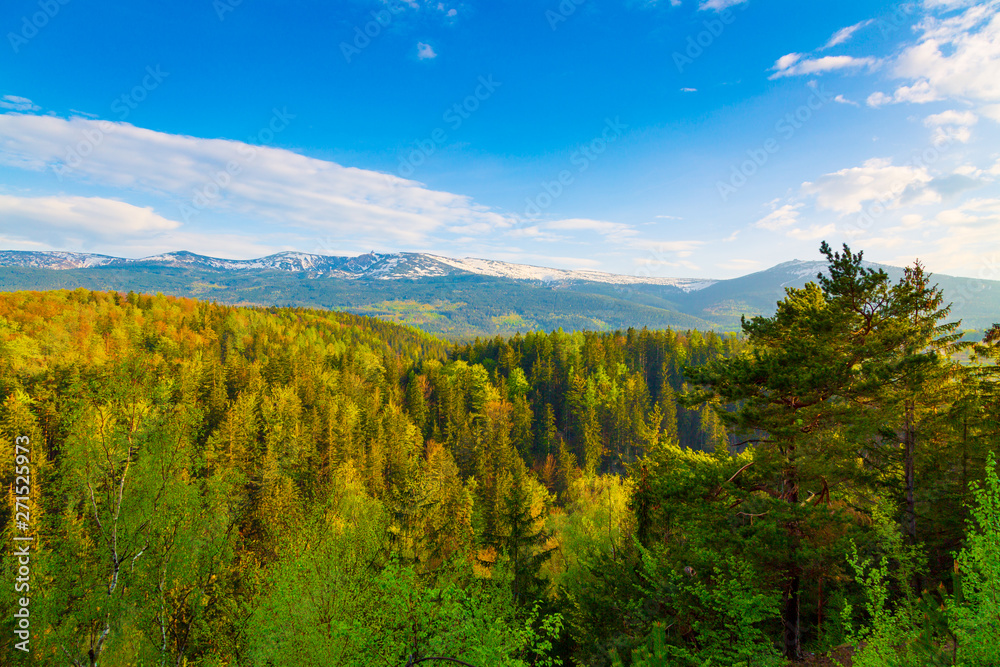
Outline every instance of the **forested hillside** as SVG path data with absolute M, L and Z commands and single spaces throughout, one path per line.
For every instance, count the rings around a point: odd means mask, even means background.
M 371 279 L 347 280 L 335 277 L 309 278 L 303 275 L 269 270 L 242 273 L 200 269 L 141 265 L 133 267 L 114 266 L 64 270 L 0 266 L 0 291 L 69 289 L 128 290 L 195 298 L 233 305 L 299 307 L 342 310 L 415 326 L 446 339 L 471 339 L 478 335 L 508 334 L 529 329 L 608 330 L 637 326 L 712 329 L 716 324 L 678 311 L 676 305 L 662 299 L 631 301 L 633 290 L 612 291 L 607 294 L 594 294 L 570 284 L 515 280 L 468 274 L 392 280 Z
M 0 655 L 2 664 L 271 666 L 398 665 L 432 656 L 456 657 L 473 665 L 780 665 L 835 648 L 859 665 L 991 664 L 1000 651 L 1000 492 L 994 459 L 1000 414 L 994 372 L 1000 352 L 996 329 L 975 347 L 961 344 L 938 292 L 918 266 L 897 281 L 862 267 L 861 256 L 826 249 L 830 275 L 786 295 L 774 317 L 748 320 L 740 337 L 672 330 L 525 334 L 453 346 L 413 329 L 355 315 L 303 309 L 241 308 L 172 297 L 79 290 L 0 293 L 0 431 L 3 435 Z M 29 590 L 17 588 L 21 562 L 12 553 L 15 536 L 32 536 Z M 30 654 L 19 649 L 17 609 L 30 609 Z M 28 527 L 16 515 L 18 501 L 30 505 Z
M 364 255 L 350 258 L 289 252 L 255 260 L 227 260 L 180 252 L 138 260 L 72 253 L 0 251 L 0 291 L 75 289 L 159 293 L 244 306 L 277 306 L 340 310 L 410 325 L 454 342 L 534 330 L 599 331 L 634 328 L 739 331 L 741 316 L 770 315 L 787 286 L 801 287 L 826 267 L 823 262 L 793 261 L 741 277 L 718 281 L 573 272 L 482 260 L 456 260 L 412 253 Z M 966 329 L 979 337 L 990 326 L 1000 306 L 1000 281 L 939 276 L 935 278 Z M 893 281 L 903 277 L 903 268 L 867 265 L 885 269 Z

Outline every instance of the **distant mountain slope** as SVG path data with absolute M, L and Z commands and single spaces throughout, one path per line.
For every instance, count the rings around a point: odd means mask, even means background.
M 470 274 L 519 280 L 558 281 L 583 281 L 622 284 L 643 283 L 674 286 L 684 290 L 697 290 L 711 285 L 714 281 L 695 279 L 631 276 L 584 270 L 564 270 L 473 258 L 455 259 L 424 253 L 397 253 L 387 254 L 371 253 L 354 257 L 338 257 L 295 252 L 285 252 L 250 260 L 219 259 L 182 251 L 136 259 L 119 258 L 103 255 L 63 252 L 0 251 L 0 266 L 14 266 L 66 270 L 75 268 L 162 266 L 222 271 L 256 271 L 269 270 L 308 274 L 312 277 L 324 277 L 388 279 L 420 278 Z
M 826 262 L 794 260 L 777 265 L 769 269 L 733 279 L 718 281 L 695 294 L 687 293 L 676 295 L 677 306 L 684 312 L 728 326 L 738 326 L 741 313 L 748 316 L 773 313 L 777 301 L 783 298 L 787 287 L 803 287 L 807 282 L 815 281 L 817 274 L 826 270 Z M 984 330 L 1000 319 L 1000 282 L 932 274 L 932 280 L 943 290 L 946 302 L 954 304 L 950 319 L 961 319 L 963 328 Z M 900 279 L 904 273 L 902 268 L 871 263 L 868 267 L 884 269 L 893 281 Z
M 347 279 L 333 275 L 313 277 L 306 273 L 275 270 L 236 271 L 136 263 L 61 270 L 31 267 L 0 267 L 0 290 L 93 289 L 173 294 L 237 305 L 263 305 L 296 306 L 342 310 L 420 327 L 426 331 L 453 339 L 506 334 L 529 330 L 607 330 L 635 326 L 710 329 L 716 324 L 678 311 L 652 307 L 609 296 L 580 292 L 563 283 L 517 280 L 461 272 L 451 275 L 389 280 L 371 277 Z
M 0 251 L 0 290 L 95 289 L 174 294 L 234 304 L 306 306 L 348 311 L 421 327 L 428 332 L 452 338 L 504 334 L 528 330 L 603 330 L 633 327 L 738 330 L 741 315 L 771 314 L 787 287 L 800 287 L 826 268 L 825 262 L 795 260 L 739 278 L 718 281 L 677 278 L 647 278 L 588 271 L 570 271 L 476 259 L 455 259 L 420 253 L 368 254 L 355 257 L 336 257 L 288 252 L 250 260 L 218 259 L 181 251 L 137 260 L 79 253 Z M 963 319 L 963 327 L 981 330 L 1000 320 L 1000 282 L 935 275 L 948 300 L 954 302 L 953 317 Z M 902 275 L 902 268 L 884 267 L 894 279 Z

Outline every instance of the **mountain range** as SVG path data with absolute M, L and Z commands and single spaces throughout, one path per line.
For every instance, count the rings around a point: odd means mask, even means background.
M 352 258 L 289 252 L 248 260 L 219 259 L 188 252 L 176 252 L 136 259 L 72 252 L 0 251 L 0 290 L 90 289 L 164 293 L 241 305 L 310 307 L 343 310 L 409 324 L 448 338 L 464 338 L 536 330 L 622 329 L 632 327 L 738 330 L 741 316 L 770 315 L 788 287 L 800 287 L 826 268 L 826 262 L 794 260 L 738 278 L 719 280 L 633 276 L 582 270 L 565 270 L 471 258 L 457 259 L 423 253 L 370 253 Z M 984 330 L 1000 317 L 1000 282 L 939 275 L 932 276 L 953 306 L 952 319 L 961 319 L 963 329 Z M 901 268 L 872 264 L 885 269 L 895 281 L 903 274 Z

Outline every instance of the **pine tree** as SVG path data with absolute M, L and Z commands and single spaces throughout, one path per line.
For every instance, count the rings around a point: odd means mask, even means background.
M 925 352 L 928 331 L 933 333 L 940 310 L 926 305 L 938 303 L 920 280 L 917 267 L 894 287 L 884 270 L 864 267 L 861 253 L 853 254 L 847 246 L 835 254 L 824 241 L 820 250 L 828 259 L 828 274 L 800 289 L 788 288 L 774 316 L 743 320 L 743 329 L 753 352 L 729 359 L 720 359 L 686 370 L 693 382 L 707 389 L 687 397 L 689 406 L 713 397 L 738 406 L 736 411 L 720 415 L 742 433 L 764 432 L 757 440 L 755 459 L 779 478 L 777 496 L 788 504 L 793 516 L 788 524 L 788 559 L 784 617 L 786 657 L 797 660 L 801 655 L 800 603 L 801 567 L 802 529 L 800 503 L 804 491 L 828 496 L 830 480 L 848 487 L 863 483 L 865 473 L 856 466 L 862 457 L 863 434 L 856 432 L 871 422 L 858 416 L 881 402 L 885 384 L 897 381 Z M 852 424 L 850 438 L 839 432 L 845 424 Z

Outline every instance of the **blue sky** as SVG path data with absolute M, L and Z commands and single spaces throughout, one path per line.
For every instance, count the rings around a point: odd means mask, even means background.
M 848 242 L 874 260 L 903 265 L 919 257 L 932 271 L 1000 280 L 1000 3 L 959 0 L 768 2 L 757 0 L 529 0 L 513 3 L 352 0 L 342 2 L 218 0 L 126 6 L 68 0 L 10 0 L 0 12 L 0 248 L 84 251 L 135 257 L 176 250 L 243 259 L 285 250 L 348 255 L 370 251 L 418 251 L 641 275 L 721 278 L 744 274 L 793 258 L 816 259 L 819 241 Z

